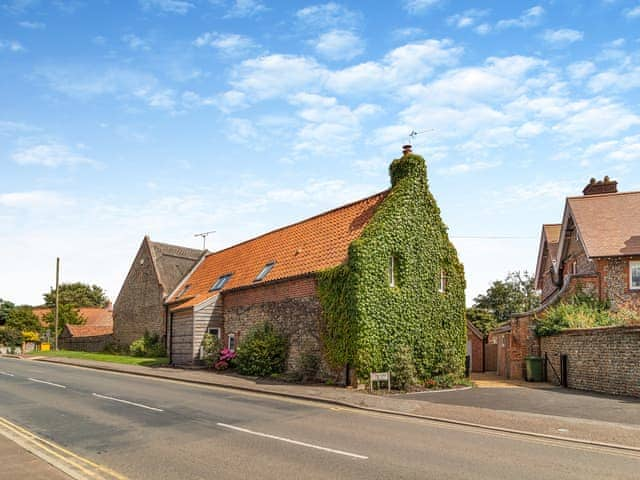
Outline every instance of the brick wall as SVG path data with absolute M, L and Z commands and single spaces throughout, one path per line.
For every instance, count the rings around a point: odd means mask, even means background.
M 113 312 L 114 328 L 114 342 L 122 346 L 128 346 L 135 340 L 143 336 L 146 329 L 152 334 L 165 335 L 165 311 L 163 303 L 163 292 L 154 270 L 150 251 L 147 242 L 143 243 L 136 256 L 115 303 Z
M 471 344 L 471 372 L 484 372 L 484 362 L 483 358 L 484 342 L 483 338 L 479 337 L 468 328 L 467 331 L 467 339 Z
M 266 321 L 270 322 L 280 332 L 288 337 L 290 341 L 289 356 L 287 362 L 287 370 L 295 370 L 299 367 L 300 356 L 305 353 L 315 355 L 322 360 L 323 356 L 320 336 L 322 316 L 322 309 L 316 294 L 316 282 L 314 277 L 307 277 L 235 291 L 224 294 L 224 334 L 235 333 L 237 344 L 241 345 L 244 337 L 253 326 Z
M 82 337 L 70 337 L 63 335 L 59 337 L 59 348 L 66 350 L 70 350 L 90 352 L 102 352 L 109 345 L 113 343 L 113 335 L 109 334 L 110 335 L 105 335 Z
M 556 371 L 560 374 L 560 354 L 568 354 L 568 387 L 576 389 L 620 395 L 628 395 L 640 397 L 640 333 L 640 327 L 611 327 L 607 328 L 569 330 L 558 334 L 541 338 L 541 349 L 543 356 L 546 352 Z M 548 380 L 554 383 L 559 383 L 549 367 Z

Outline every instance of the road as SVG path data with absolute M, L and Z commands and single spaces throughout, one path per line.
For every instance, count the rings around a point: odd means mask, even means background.
M 210 479 L 228 475 L 234 478 L 287 479 L 291 478 L 444 479 L 595 479 L 600 478 L 637 479 L 640 468 L 640 455 L 601 448 L 492 432 L 483 430 L 333 407 L 319 403 L 297 401 L 236 391 L 23 360 L 0 358 L 0 416 L 93 461 L 132 479 Z

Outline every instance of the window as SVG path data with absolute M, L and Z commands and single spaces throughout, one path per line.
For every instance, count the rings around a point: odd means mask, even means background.
M 235 351 L 236 344 L 235 343 L 235 334 L 229 334 L 228 337 L 228 341 L 227 348 L 232 351 Z
M 220 276 L 212 286 L 209 291 L 211 292 L 212 291 L 221 290 L 230 278 L 231 278 L 232 274 L 227 274 Z
M 630 289 L 635 290 L 640 290 L 640 261 L 632 261 L 629 266 L 630 276 Z
M 392 287 L 396 287 L 398 284 L 398 260 L 396 256 L 391 256 L 389 260 L 388 274 L 389 278 L 389 285 Z
M 255 279 L 254 281 L 256 282 L 261 281 L 267 276 L 274 266 L 276 262 L 274 261 L 266 264 Z
M 220 338 L 220 329 L 218 328 L 209 328 L 208 331 L 208 333 L 217 338 Z
M 187 284 L 180 292 L 177 296 L 176 298 L 178 298 L 184 295 L 189 289 L 191 285 L 189 284 Z
M 576 275 L 578 271 L 577 266 L 577 261 L 574 260 L 572 263 L 571 268 L 571 273 L 572 275 Z
M 440 281 L 439 292 L 441 293 L 445 293 L 447 289 L 448 282 L 448 278 L 447 273 L 443 270 L 441 270 L 440 275 Z

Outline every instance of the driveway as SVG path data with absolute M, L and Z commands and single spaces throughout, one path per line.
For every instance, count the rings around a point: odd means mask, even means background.
M 511 382 L 490 374 L 475 374 L 471 377 L 475 385 L 472 389 L 411 394 L 411 399 L 435 403 L 485 408 L 508 411 L 515 411 L 629 424 L 640 425 L 640 399 L 584 392 L 554 386 L 544 383 Z

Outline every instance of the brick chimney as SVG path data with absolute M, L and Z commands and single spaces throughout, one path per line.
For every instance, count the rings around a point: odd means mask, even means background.
M 614 193 L 618 193 L 617 185 L 618 185 L 617 181 L 612 180 L 606 175 L 603 180 L 596 180 L 595 178 L 591 178 L 589 184 L 583 189 L 583 193 L 585 196 L 592 195 Z

